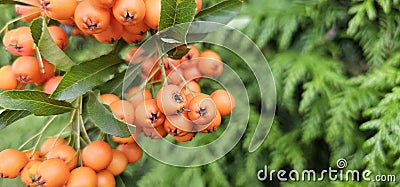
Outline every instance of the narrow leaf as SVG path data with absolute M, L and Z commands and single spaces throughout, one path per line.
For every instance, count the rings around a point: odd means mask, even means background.
M 90 90 L 96 86 L 100 85 L 110 80 L 117 71 L 118 70 L 118 66 L 122 61 L 118 56 L 114 55 L 106 55 L 98 58 L 81 63 L 72 67 L 70 71 L 65 74 L 59 85 L 51 97 L 60 100 L 66 100 L 78 97 L 86 93 Z
M 217 22 L 225 24 L 227 23 L 235 17 L 239 12 L 243 3 L 243 0 L 226 0 L 208 8 L 202 10 L 197 14 L 195 18 L 196 20 Z
M 31 114 L 29 111 L 23 110 L 3 110 L 0 114 L 0 130 L 10 125 L 16 121 L 25 117 Z
M 106 105 L 102 104 L 99 98 L 100 93 L 97 91 L 95 92 L 91 92 L 87 95 L 89 95 L 88 100 L 86 104 L 86 111 L 85 111 L 89 119 L 99 128 L 106 133 L 112 135 L 120 137 L 127 137 L 131 135 L 127 126 L 124 122 L 116 118 L 114 114 L 111 111 Z
M 185 23 L 193 21 L 196 9 L 196 5 L 195 0 L 161 0 L 161 8 L 160 23 L 158 28 L 160 32 L 161 31 L 166 28 L 173 26 L 177 24 Z
M 46 21 L 42 18 L 37 18 L 32 22 L 30 27 L 31 29 L 32 36 L 36 45 L 38 46 L 41 55 L 47 60 L 55 65 L 57 69 L 59 69 L 63 71 L 69 71 L 71 67 L 76 64 L 55 44 L 55 43 L 51 37 L 47 27 Z
M 70 103 L 63 101 L 59 101 L 49 98 L 49 95 L 45 93 L 40 91 L 26 90 L 13 90 L 11 91 L 7 91 L 0 93 L 0 106 L 6 109 L 15 110 L 25 110 L 30 112 L 38 116 L 43 116 L 60 114 L 68 112 L 74 109 Z

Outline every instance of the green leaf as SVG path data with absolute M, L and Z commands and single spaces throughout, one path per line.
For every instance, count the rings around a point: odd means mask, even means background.
M 196 20 L 217 22 L 225 24 L 227 23 L 235 17 L 239 12 L 244 1 L 240 0 L 227 0 L 222 2 L 208 8 L 202 10 L 197 14 L 195 18 Z
M 0 0 L 0 4 L 14 4 L 27 5 L 31 5 L 29 4 L 24 2 L 12 0 Z
M 49 95 L 45 93 L 40 91 L 26 90 L 13 90 L 11 91 L 7 91 L 0 93 L 0 106 L 6 109 L 15 110 L 25 110 L 30 112 L 38 116 L 43 116 L 60 114 L 68 112 L 74 109 L 70 103 L 63 101 L 59 101 L 49 98 Z
M 122 95 L 123 84 L 125 76 L 126 71 L 123 71 L 123 72 L 116 74 L 114 78 L 113 79 L 109 81 L 104 84 L 103 84 L 96 88 L 97 89 L 99 89 L 101 93 L 112 93 L 120 97 L 122 96 L 121 93 Z
M 166 28 L 173 26 L 177 24 L 185 23 L 193 21 L 196 9 L 196 4 L 194 0 L 161 0 L 161 8 L 160 23 L 158 28 L 160 32 Z
M 51 37 L 49 32 L 47 28 L 46 21 L 42 18 L 41 17 L 36 19 L 32 22 L 30 27 L 31 29 L 32 36 L 36 45 L 38 46 L 41 56 L 42 56 L 47 60 L 56 66 L 57 69 L 64 71 L 69 71 L 71 67 L 76 64 L 56 45 L 56 44 Z
M 23 110 L 3 110 L 0 114 L 0 130 L 4 128 L 18 120 L 30 115 L 31 114 L 29 111 Z
M 95 92 L 91 92 L 87 95 L 89 95 L 88 100 L 85 107 L 86 111 L 85 111 L 89 119 L 99 128 L 106 133 L 114 136 L 123 137 L 127 137 L 131 135 L 127 126 L 124 122 L 117 118 L 116 117 L 106 105 L 102 104 L 99 98 L 100 93 L 97 91 Z
M 60 100 L 65 100 L 75 98 L 80 96 L 86 93 L 90 90 L 96 86 L 100 85 L 110 80 L 117 71 L 118 70 L 118 66 L 122 61 L 118 56 L 114 55 L 105 55 L 98 58 L 81 63 L 72 67 L 70 71 L 65 74 L 59 85 L 52 95 L 52 99 L 53 98 Z

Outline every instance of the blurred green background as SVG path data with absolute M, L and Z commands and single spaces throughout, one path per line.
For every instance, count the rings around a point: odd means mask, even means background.
M 313 169 L 318 172 L 331 167 L 336 168 L 337 159 L 347 159 L 348 165 L 345 169 L 362 171 L 369 170 L 375 175 L 394 175 L 400 181 L 400 120 L 399 116 L 400 106 L 400 55 L 399 51 L 400 27 L 399 0 L 336 0 L 246 0 L 238 16 L 230 23 L 250 37 L 263 52 L 274 74 L 277 91 L 277 109 L 274 123 L 267 138 L 259 149 L 252 153 L 248 153 L 248 146 L 259 117 L 260 101 L 258 88 L 249 69 L 241 60 L 224 49 L 210 46 L 221 54 L 223 60 L 238 72 L 246 86 L 252 104 L 250 115 L 249 127 L 239 144 L 223 158 L 209 165 L 193 168 L 182 168 L 165 165 L 145 155 L 140 162 L 128 167 L 122 176 L 117 178 L 119 185 L 125 186 L 308 186 L 400 186 L 400 182 L 354 181 L 329 181 L 326 176 L 324 181 L 314 182 L 279 182 L 276 177 L 271 181 L 259 181 L 256 173 L 267 165 L 269 170 L 293 170 Z M 44 118 L 30 117 L 0 131 L 0 148 L 17 147 L 45 122 Z M 78 61 L 95 57 L 110 50 L 110 45 L 99 44 L 92 39 L 72 36 L 67 52 L 73 60 Z M 3 12 L 0 18 L 0 27 L 15 16 L 12 6 L 0 5 Z M 11 64 L 13 57 L 2 48 L 0 52 L 0 65 Z M 0 186 L 17 186 L 16 180 L 0 180 Z M 204 7 L 210 6 L 220 1 L 214 0 L 204 0 Z M 56 132 L 58 126 L 54 125 L 46 133 Z M 13 28 L 22 24 L 18 22 L 9 28 Z M 213 84 L 208 89 L 212 90 Z

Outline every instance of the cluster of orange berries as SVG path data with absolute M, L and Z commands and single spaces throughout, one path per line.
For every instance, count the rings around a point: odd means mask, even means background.
M 41 67 L 39 58 L 35 57 L 36 49 L 31 33 L 30 28 L 24 26 L 8 31 L 5 35 L 2 40 L 4 46 L 7 51 L 16 56 L 18 56 L 11 65 L 7 65 L 0 68 L 0 89 L 5 90 L 23 89 L 28 84 L 42 85 L 43 84 L 54 76 L 56 69 L 54 65 L 45 59 L 41 59 L 43 63 Z M 50 35 L 60 49 L 65 50 L 68 45 L 68 37 L 65 31 L 61 28 L 57 26 L 48 27 Z
M 161 0 L 137 0 L 133 1 L 127 0 L 85 0 L 81 1 L 71 0 L 23 0 L 21 1 L 35 6 L 16 5 L 15 8 L 18 15 L 24 18 L 23 20 L 29 22 L 43 14 L 65 25 L 73 26 L 73 34 L 90 35 L 103 43 L 111 43 L 122 38 L 125 42 L 134 43 L 141 41 L 145 38 L 147 31 L 151 29 L 157 29 L 160 20 Z M 201 8 L 202 4 L 202 0 L 196 0 L 197 6 L 197 13 Z
M 104 104 L 108 105 L 115 115 L 129 124 L 134 124 L 137 128 L 137 132 L 142 131 L 145 135 L 154 139 L 159 139 L 171 134 L 176 141 L 185 142 L 191 140 L 197 132 L 207 133 L 216 131 L 221 123 L 221 118 L 230 114 L 235 107 L 235 100 L 231 94 L 225 90 L 216 90 L 209 95 L 201 92 L 201 87 L 197 82 L 205 75 L 212 77 L 219 76 L 222 72 L 223 68 L 220 56 L 214 50 L 205 50 L 200 54 L 195 46 L 191 46 L 190 52 L 180 60 L 173 60 L 168 58 L 164 58 L 164 63 L 168 85 L 163 86 L 154 97 L 150 91 L 144 87 L 136 86 L 129 89 L 122 100 L 114 94 L 105 94 L 101 95 L 101 99 Z M 144 75 L 155 74 L 152 78 L 155 82 L 162 82 L 161 74 L 161 70 L 157 70 L 153 67 L 147 72 L 143 70 L 147 68 L 142 66 L 142 72 Z M 128 55 L 128 59 L 131 59 L 132 55 L 140 49 L 135 48 Z M 170 66 L 171 61 L 176 65 Z M 155 66 L 160 67 L 157 62 Z M 141 65 L 145 66 L 146 62 Z M 200 60 L 193 60 L 198 58 Z
M 72 147 L 68 145 L 64 139 L 56 138 L 48 138 L 41 146 L 40 151 L 31 150 L 21 151 L 14 149 L 7 149 L 0 152 L 0 178 L 16 178 L 19 174 L 23 184 L 30 186 L 38 186 L 59 187 L 63 186 L 70 187 L 82 186 L 89 187 L 111 187 L 116 185 L 114 176 L 120 175 L 125 169 L 128 164 L 137 162 L 142 156 L 142 150 L 133 140 L 128 143 L 120 144 L 116 149 L 112 149 L 108 143 L 100 140 L 94 141 L 89 144 L 79 153 Z M 82 166 L 77 167 L 79 156 L 82 162 Z

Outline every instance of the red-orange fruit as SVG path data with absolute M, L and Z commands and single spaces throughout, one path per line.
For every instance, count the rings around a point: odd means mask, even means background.
M 182 136 L 173 136 L 174 139 L 179 142 L 186 142 L 192 140 L 196 134 L 196 132 L 188 132 L 186 135 Z
M 52 94 L 56 89 L 61 81 L 63 77 L 64 76 L 58 76 L 51 78 L 47 81 L 46 82 L 43 87 L 43 91 L 48 94 Z
M 98 181 L 97 187 L 114 187 L 116 186 L 116 182 L 114 176 L 110 171 L 106 170 L 103 170 L 97 173 Z
M 103 104 L 108 105 L 109 105 L 114 102 L 119 100 L 121 99 L 117 96 L 113 94 L 102 94 L 100 97 L 101 100 Z
M 129 164 L 130 163 L 134 163 L 138 161 L 142 156 L 142 150 L 136 142 L 134 143 L 126 144 L 122 144 L 118 145 L 116 149 L 122 151 L 128 159 Z
M 37 170 L 39 166 L 42 162 L 43 161 L 37 160 L 30 160 L 25 166 L 21 172 L 20 176 L 21 180 L 22 183 L 30 187 L 36 187 L 37 185 L 35 179 L 35 175 Z
M 3 38 L 3 44 L 7 51 L 16 56 L 30 56 L 35 54 L 36 53 L 36 49 L 31 33 L 30 28 L 26 26 L 23 26 L 16 29 L 11 30 L 6 33 Z
M 128 159 L 122 151 L 115 149 L 112 150 L 113 158 L 111 162 L 107 168 L 114 176 L 120 175 L 125 169 L 128 164 Z
M 135 108 L 142 102 L 145 100 L 152 99 L 152 95 L 150 91 L 151 90 L 149 90 L 145 88 L 141 91 L 139 89 L 141 88 L 138 86 L 134 86 L 127 92 L 125 98 L 132 103 Z
M 60 27 L 56 26 L 50 26 L 49 25 L 48 30 L 52 38 L 58 47 L 63 50 L 66 50 L 67 47 L 69 42 L 67 33 Z
M 66 185 L 66 187 L 97 187 L 98 180 L 96 172 L 92 169 L 88 167 L 78 167 L 71 171 L 71 173 L 68 181 Z
M 65 20 L 70 18 L 73 17 L 76 8 L 78 4 L 79 3 L 75 0 L 40 0 L 40 3 L 46 15 L 51 18 L 57 20 Z
M 157 127 L 163 124 L 165 117 L 158 107 L 156 99 L 147 99 L 149 100 L 144 100 L 144 102 L 140 102 L 136 108 L 135 111 L 135 116 L 136 116 L 134 124 L 138 126 L 146 128 Z
M 110 108 L 117 117 L 127 123 L 131 124 L 134 122 L 135 118 L 135 109 L 132 104 L 128 101 L 124 100 L 119 100 L 109 104 Z
M 41 14 L 40 1 L 38 0 L 22 0 L 20 1 L 35 6 L 31 6 L 15 4 L 15 10 L 18 16 L 20 17 L 24 17 L 20 20 L 27 22 L 31 22 L 34 19 L 40 16 Z M 23 16 L 27 16 L 25 17 Z M 28 16 L 29 15 L 31 16 Z
M 82 151 L 81 154 L 81 158 L 84 166 L 90 167 L 96 171 L 100 171 L 108 167 L 109 164 L 111 163 L 113 154 L 112 153 L 112 149 L 108 143 L 107 142 L 98 140 L 99 141 L 94 141 L 86 146 Z
M 92 2 L 91 3 L 95 6 L 103 8 L 112 8 L 114 6 L 115 2 L 115 0 L 88 0 Z
M 43 143 L 40 148 L 40 152 L 43 154 L 46 154 L 55 147 L 59 145 L 66 145 L 67 143 L 64 139 L 60 138 L 59 138 L 50 137 L 46 139 Z
M 18 84 L 18 82 L 14 75 L 12 71 L 12 69 L 11 65 L 7 65 L 0 68 L 0 89 L 5 90 L 13 90 L 17 88 Z
M 15 149 L 6 149 L 0 152 L 0 178 L 16 178 L 25 165 L 29 162 L 29 160 L 25 153 L 22 152 Z
M 144 18 L 144 22 L 151 28 L 153 29 L 157 29 L 160 20 L 161 6 L 161 0 L 146 0 L 145 3 L 145 9 L 146 13 Z
M 79 4 L 76 8 L 76 10 L 74 16 L 75 22 L 77 27 L 82 31 L 87 34 L 97 34 L 102 32 L 106 30 L 110 24 L 111 16 L 110 10 L 94 6 L 93 5 L 90 1 L 83 1 L 79 3 Z
M 122 39 L 127 42 L 130 43 L 137 43 L 145 39 L 146 35 L 144 34 L 133 34 L 128 32 L 124 30 L 122 34 Z
M 168 135 L 168 133 L 165 129 L 163 125 L 160 125 L 160 126 L 153 128 L 143 128 L 143 133 L 146 134 L 144 135 L 153 139 L 160 139 Z
M 143 21 L 146 12 L 145 11 L 145 4 L 143 0 L 137 0 L 133 1 L 129 0 L 116 0 L 114 5 L 112 9 L 113 14 L 117 21 L 124 25 L 132 25 L 137 24 Z
M 123 28 L 123 26 L 117 21 L 116 21 L 114 17 L 111 17 L 110 21 L 110 25 L 103 31 L 97 34 L 93 34 L 93 38 L 94 36 L 99 42 L 104 43 L 113 43 L 116 41 L 117 41 L 122 38 Z
M 216 90 L 210 95 L 211 97 L 214 101 L 217 107 L 219 112 L 220 112 L 221 116 L 226 116 L 230 114 L 235 107 L 236 106 L 236 102 L 234 97 L 228 91 L 224 90 Z
M 139 23 L 132 25 L 126 25 L 124 26 L 124 30 L 130 33 L 138 35 L 142 35 L 146 33 L 150 28 L 151 27 L 147 26 L 144 22 L 139 22 Z
M 68 167 L 65 162 L 60 159 L 52 158 L 54 159 L 48 159 L 42 162 L 38 167 L 35 176 L 35 180 L 39 186 L 47 187 L 48 186 L 60 186 L 60 187 L 66 184 L 68 180 L 70 175 L 70 171 Z
M 67 145 L 60 145 L 56 147 L 48 152 L 46 156 L 47 159 L 56 158 L 63 160 L 68 166 L 70 170 L 71 170 L 76 167 L 76 166 L 78 162 L 78 155 L 76 151 L 71 146 Z
M 21 56 L 14 61 L 12 65 L 12 71 L 18 81 L 22 83 L 30 83 L 41 82 L 42 76 L 40 69 L 39 61 L 35 57 L 29 56 Z

